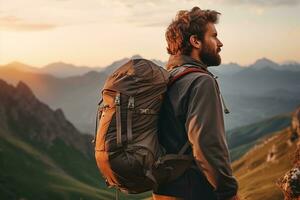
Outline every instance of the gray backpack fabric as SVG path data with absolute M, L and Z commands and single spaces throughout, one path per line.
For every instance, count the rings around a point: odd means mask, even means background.
M 164 96 L 170 82 L 170 73 L 161 67 L 148 60 L 142 59 L 129 60 L 130 61 L 119 68 L 111 75 L 107 79 L 102 91 L 102 101 L 98 111 L 96 132 L 95 137 L 95 155 L 97 166 L 104 177 L 108 185 L 127 193 L 135 194 L 155 189 L 158 185 L 166 183 L 175 179 L 182 174 L 191 164 L 194 158 L 190 155 L 184 155 L 185 150 L 189 147 L 188 141 L 178 154 L 166 154 L 160 145 L 157 137 L 158 127 L 158 114 L 160 110 Z

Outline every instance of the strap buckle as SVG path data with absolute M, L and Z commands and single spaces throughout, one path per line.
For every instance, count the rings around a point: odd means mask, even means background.
M 143 114 L 150 114 L 150 109 L 146 108 L 147 109 L 140 109 L 140 113 Z
M 133 110 L 135 105 L 134 102 L 134 97 L 130 96 L 129 98 L 128 105 L 128 109 Z
M 117 94 L 115 98 L 115 104 L 118 106 L 120 106 L 120 94 Z

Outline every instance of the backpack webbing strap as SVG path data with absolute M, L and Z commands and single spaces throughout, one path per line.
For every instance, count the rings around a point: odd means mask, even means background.
M 152 169 L 148 170 L 147 170 L 145 174 L 147 178 L 148 177 L 154 184 L 155 185 L 157 185 L 158 184 L 156 179 L 153 174 Z
M 134 106 L 134 97 L 130 96 L 128 102 L 127 118 L 127 142 L 131 142 L 132 140 L 132 117 Z
M 116 187 L 115 192 L 115 200 L 119 200 L 119 191 Z
M 120 104 L 121 102 L 120 97 L 120 93 L 118 92 L 117 91 L 115 99 L 116 111 L 116 131 L 117 133 L 116 138 L 117 142 L 117 146 L 121 146 L 122 144 L 122 137 L 121 132 L 122 134 L 121 119 L 121 109 Z
M 94 144 L 96 144 L 96 140 L 98 128 L 98 122 L 102 114 L 103 99 L 102 97 L 99 103 L 98 102 L 96 117 L 96 124 L 95 128 L 94 137 L 92 141 L 90 141 Z
M 159 113 L 153 109 L 147 108 L 143 109 L 134 110 L 134 113 L 144 115 L 156 115 Z
M 161 164 L 163 164 L 168 161 L 177 160 L 188 161 L 192 161 L 194 159 L 192 155 L 187 155 L 171 154 L 167 154 L 161 157 L 159 157 L 159 158 L 154 164 L 155 167 L 157 167 Z
M 184 154 L 189 147 L 190 146 L 190 142 L 188 141 L 187 141 L 180 150 L 178 154 L 180 155 L 184 155 Z

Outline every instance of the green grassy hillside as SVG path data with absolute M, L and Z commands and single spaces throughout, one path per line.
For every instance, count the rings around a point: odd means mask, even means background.
M 73 149 L 66 147 L 62 148 L 63 145 L 55 144 L 48 149 L 42 149 L 34 146 L 15 137 L 2 134 L 0 142 L 1 154 L 0 176 L 1 178 L 0 199 L 77 199 L 111 199 L 113 195 L 109 192 L 97 186 L 97 178 L 99 181 L 99 175 L 95 168 L 91 165 L 94 164 L 83 157 L 80 153 Z M 68 149 L 68 151 L 58 154 L 66 160 L 64 165 L 55 161 L 55 157 L 50 154 L 57 149 L 65 150 Z M 71 175 L 77 171 L 82 171 L 75 176 Z M 72 162 L 74 158 L 79 159 L 76 163 Z M 71 164 L 72 163 L 73 167 L 68 169 L 67 166 Z M 65 157 L 63 153 L 68 153 Z M 102 184 L 98 181 L 99 186 Z M 83 171 L 87 171 L 85 174 Z
M 113 189 L 108 189 L 104 183 L 93 160 L 86 157 L 79 151 L 67 145 L 62 140 L 57 140 L 51 147 L 47 148 L 40 145 L 29 143 L 1 131 L 0 138 L 0 199 L 6 200 L 17 199 L 39 199 L 43 200 L 76 199 L 94 199 L 105 200 L 114 199 L 115 194 Z M 121 195 L 121 199 L 142 199 L 150 195 L 148 194 L 140 195 Z
M 266 119 L 262 121 L 238 128 L 232 130 L 227 132 L 227 139 L 230 152 L 232 160 L 235 160 L 239 158 L 243 155 L 264 137 L 269 136 L 273 134 L 277 131 L 281 130 L 289 126 L 291 122 L 291 113 L 286 113 L 288 114 L 284 114 L 272 117 L 273 118 Z
M 248 152 L 241 158 L 233 163 L 233 167 L 234 173 L 238 179 L 240 185 L 240 189 L 239 191 L 242 199 L 251 200 L 282 200 L 283 196 L 279 189 L 275 184 L 279 177 L 283 175 L 292 167 L 291 160 L 293 154 L 296 149 L 296 144 L 288 145 L 287 140 L 288 142 L 290 131 L 288 127 L 274 134 L 270 137 L 258 144 Z M 273 150 L 275 156 L 273 161 L 266 162 L 269 152 Z

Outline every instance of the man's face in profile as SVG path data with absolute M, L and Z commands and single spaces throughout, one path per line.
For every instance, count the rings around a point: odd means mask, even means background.
M 223 45 L 219 39 L 217 37 L 217 31 L 214 24 L 212 23 L 208 23 L 207 26 L 207 30 L 204 37 L 202 44 L 202 47 L 200 53 L 200 57 L 203 63 L 204 63 L 208 66 L 217 66 L 221 64 L 221 58 L 219 54 Z

